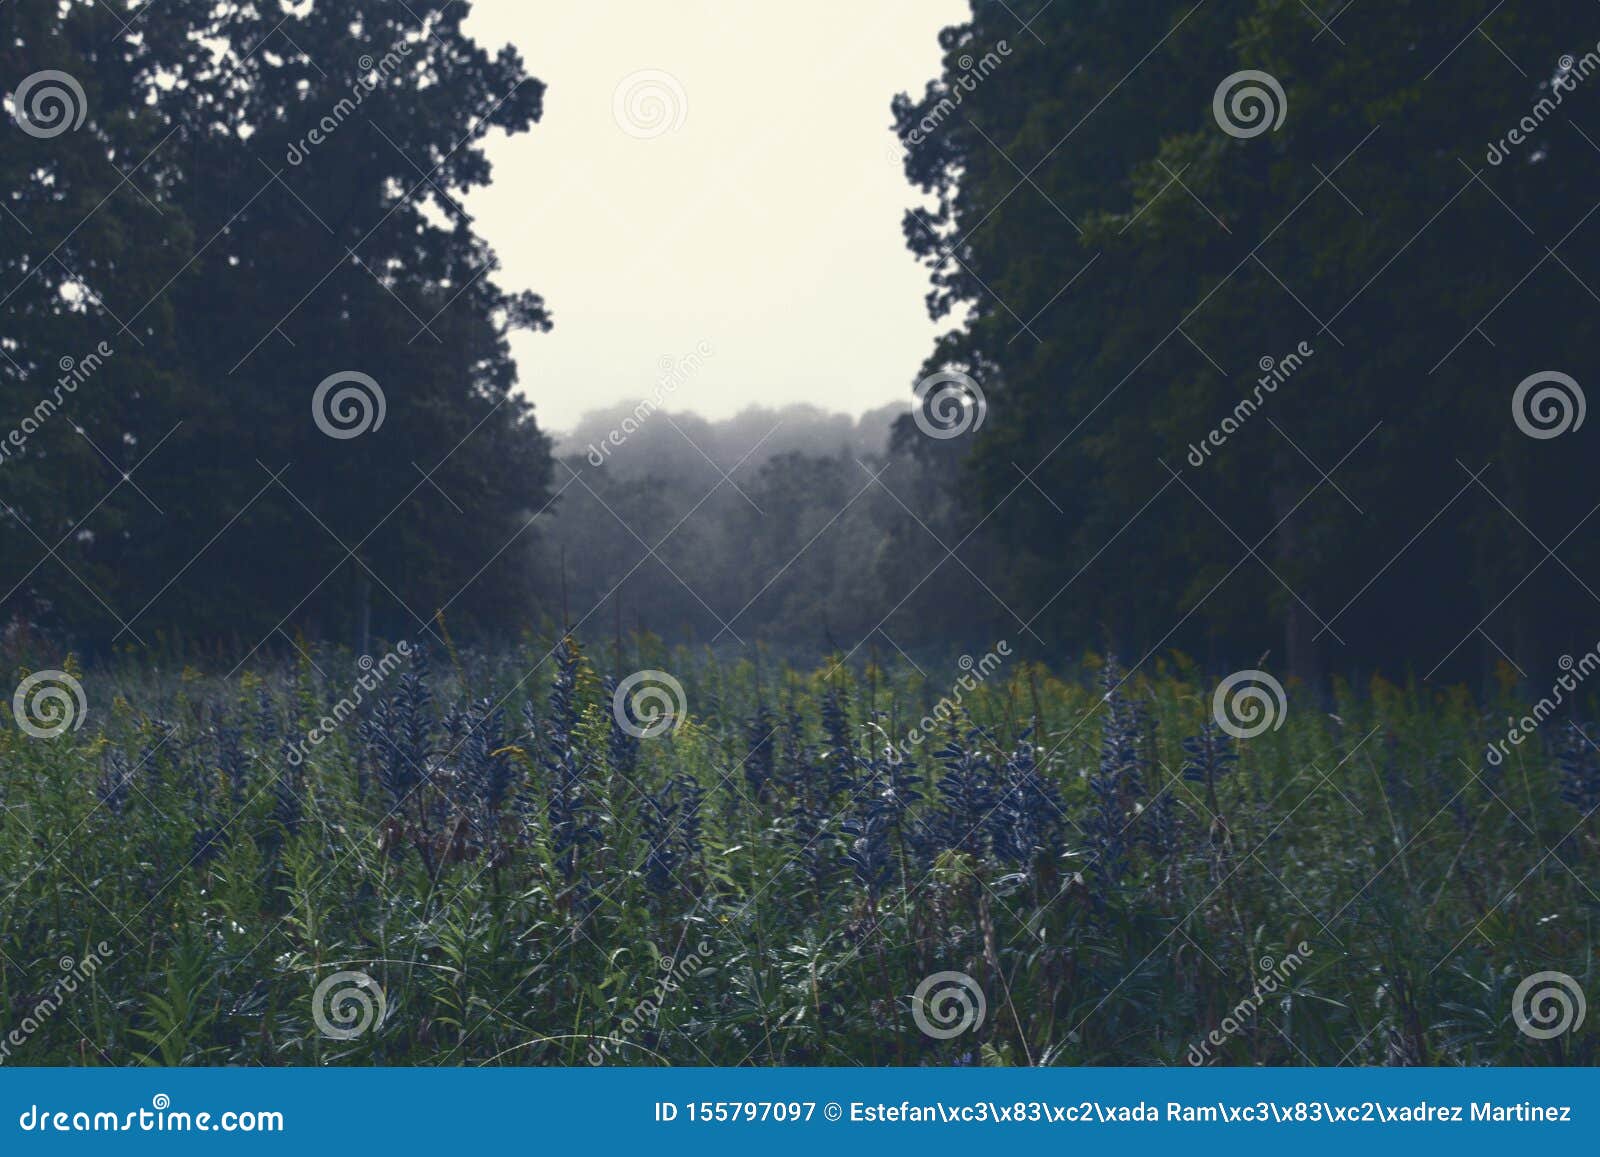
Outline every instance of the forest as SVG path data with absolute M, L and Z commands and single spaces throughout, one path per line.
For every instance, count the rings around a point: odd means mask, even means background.
M 625 400 L 600 399 L 573 429 L 551 429 L 511 350 L 574 307 L 513 282 L 462 201 L 497 181 L 487 141 L 534 139 L 555 106 L 519 48 L 474 39 L 466 0 L 105 3 L 0 3 L 0 622 L 0 1064 L 1594 1064 L 1583 999 L 1595 976 L 1600 746 L 1589 676 L 1600 667 L 1600 477 L 1586 404 L 1600 331 L 1600 10 L 1585 2 L 1350 5 L 1320 0 L 973 0 L 920 90 L 883 93 L 883 136 L 905 178 L 904 246 L 925 269 L 930 348 L 853 414 L 772 396 L 754 379 L 733 416 L 706 418 L 674 397 L 718 352 L 687 346 Z M 784 351 L 830 373 L 828 334 L 798 332 Z
M 1369 672 L 1487 684 L 1496 662 L 1542 670 L 1596 629 L 1582 399 L 1596 294 L 1590 277 L 1595 43 L 1580 3 L 1483 16 L 1467 4 L 1364 14 L 1351 52 L 1300 3 L 1078 5 L 1061 0 L 1029 13 L 986 2 L 944 36 L 946 72 L 892 106 L 908 182 L 905 241 L 929 266 L 928 309 L 953 323 L 904 385 L 959 372 L 982 392 L 982 422 L 930 438 L 905 418 L 890 436 L 775 454 L 754 421 L 709 456 L 734 475 L 700 509 L 628 507 L 626 520 L 664 519 L 674 579 L 633 538 L 611 545 L 585 504 L 648 483 L 664 420 L 575 481 L 517 382 L 506 335 L 552 324 L 537 294 L 497 288 L 494 253 L 454 204 L 491 178 L 483 134 L 534 132 L 544 91 L 513 50 L 489 51 L 461 33 L 464 4 L 424 5 L 423 30 L 401 5 L 320 2 L 290 16 L 189 3 L 126 31 L 107 4 L 23 5 L 6 14 L 5 76 L 66 72 L 91 118 L 75 131 L 7 134 L 0 381 L 6 402 L 3 544 L 6 622 L 101 656 L 120 647 L 289 652 L 282 631 L 355 644 L 447 615 L 462 638 L 560 620 L 563 547 L 573 619 L 603 601 L 602 634 L 620 618 L 677 639 L 764 637 L 817 651 L 883 629 L 911 651 L 951 650 L 1011 631 L 1047 661 L 1109 646 L 1129 655 L 1179 648 L 1221 668 L 1272 652 L 1300 679 Z M 1219 80 L 1251 66 L 1294 94 L 1280 125 L 1253 137 L 1220 131 L 1212 106 Z M 384 403 L 367 435 L 332 439 L 306 417 L 316 387 L 345 372 L 366 375 Z M 1567 437 L 1529 437 L 1512 418 L 1517 386 L 1541 373 L 1566 376 L 1521 399 L 1576 406 Z M 370 49 L 365 76 L 327 76 L 294 46 L 356 30 Z M 814 561 L 757 598 L 793 536 L 807 540 L 859 493 Z M 695 548 L 726 533 L 765 541 L 729 576 L 726 552 Z M 751 487 L 783 491 L 771 516 Z M 361 384 L 334 392 L 360 415 Z

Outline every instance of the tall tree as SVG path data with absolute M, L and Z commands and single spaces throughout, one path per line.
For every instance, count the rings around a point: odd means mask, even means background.
M 101 639 L 167 630 L 252 644 L 282 624 L 359 638 L 370 606 L 374 631 L 419 632 L 438 611 L 479 625 L 517 615 L 530 591 L 524 528 L 548 495 L 549 451 L 525 400 L 517 396 L 506 332 L 550 324 L 539 298 L 497 287 L 493 252 L 475 232 L 458 199 L 492 175 L 480 143 L 489 131 L 524 132 L 539 118 L 543 89 L 509 47 L 492 56 L 461 31 L 468 4 L 338 0 L 263 7 L 175 0 L 154 11 L 61 4 L 19 54 L 44 61 L 47 46 L 92 25 L 96 56 L 81 63 L 94 92 L 115 78 L 141 132 L 94 112 L 93 134 L 72 138 L 91 158 L 73 174 L 72 196 L 97 200 L 118 186 L 107 153 L 132 170 L 149 142 L 151 156 L 126 183 L 149 198 L 140 241 L 149 258 L 82 273 L 102 307 L 89 312 L 130 344 L 170 334 L 158 376 L 118 362 L 117 389 L 165 426 L 97 437 L 126 468 L 153 449 L 130 483 L 92 517 L 133 520 L 114 545 L 97 531 L 91 552 L 116 574 L 115 614 L 71 623 Z M 26 240 L 37 262 L 64 234 L 46 224 Z M 22 20 L 10 5 L 0 21 Z
M 1512 395 L 1521 380 L 1547 369 L 1586 379 L 1595 321 L 1592 210 L 1596 43 L 1592 9 L 1569 2 L 1487 18 L 1476 4 L 1392 5 L 1339 18 L 1340 5 L 1280 0 L 1201 4 L 979 3 L 969 24 L 946 33 L 946 71 L 921 99 L 895 105 L 910 177 L 939 196 L 939 214 L 907 224 L 909 241 L 935 268 L 935 310 L 971 310 L 929 362 L 967 367 L 987 391 L 989 420 L 970 459 L 975 512 L 1019 560 L 1011 592 L 1060 645 L 1091 644 L 1106 635 L 1133 653 L 1180 644 L 1238 666 L 1271 649 L 1276 666 L 1302 674 L 1370 666 L 1461 673 L 1508 650 L 1527 667 L 1594 638 L 1593 538 L 1581 529 L 1599 494 L 1584 461 L 1588 426 L 1554 439 L 1530 438 L 1513 419 Z M 936 115 L 986 46 L 1005 36 L 1016 51 L 941 119 Z M 1485 147 L 1525 121 L 1535 125 L 1501 162 Z
M 129 554 L 148 550 L 156 514 L 139 490 L 149 479 L 133 466 L 176 420 L 182 389 L 174 376 L 175 334 L 166 313 L 150 312 L 134 328 L 123 330 L 121 318 L 158 293 L 177 254 L 192 251 L 194 240 L 186 218 L 170 201 L 180 175 L 166 119 L 150 106 L 136 65 L 118 42 L 119 20 L 102 5 L 9 5 L 0 8 L 0 87 L 6 99 L 0 152 L 0 447 L 0 624 L 46 622 L 107 641 L 135 607 Z

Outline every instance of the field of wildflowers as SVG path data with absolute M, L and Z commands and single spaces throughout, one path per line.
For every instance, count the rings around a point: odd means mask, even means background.
M 1597 966 L 1600 751 L 1578 725 L 1553 719 L 1496 765 L 1483 755 L 1513 703 L 1380 681 L 1320 693 L 1291 684 L 1276 725 L 1240 739 L 1213 716 L 1214 680 L 1178 656 L 1129 674 L 1107 657 L 1054 673 L 1019 659 L 983 680 L 857 660 L 803 668 L 668 649 L 651 639 L 587 648 L 560 636 L 485 654 L 412 644 L 376 663 L 307 644 L 296 661 L 221 676 L 178 664 L 54 671 L 83 692 L 54 729 L 0 728 L 0 1062 L 16 1065 L 531 1065 L 1595 1064 L 1600 1052 L 1581 1005 Z M 1561 974 L 1563 987 L 1529 987 L 1540 973 Z M 43 666 L 18 663 L 9 687 Z

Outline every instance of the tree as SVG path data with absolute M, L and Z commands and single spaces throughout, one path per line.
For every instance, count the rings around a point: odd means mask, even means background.
M 1512 391 L 1530 373 L 1555 368 L 1583 380 L 1595 325 L 1588 194 L 1599 153 L 1581 132 L 1598 96 L 1576 78 L 1600 58 L 1577 33 L 1590 13 L 1572 3 L 1485 18 L 1472 4 L 1389 5 L 1345 25 L 1335 5 L 1259 0 L 1229 4 L 975 4 L 972 23 L 947 32 L 945 73 L 919 102 L 901 98 L 894 109 L 911 179 L 939 196 L 939 213 L 907 224 L 912 247 L 935 267 L 935 313 L 967 306 L 971 318 L 943 340 L 927 368 L 956 363 L 983 383 L 990 417 L 969 460 L 974 510 L 1016 561 L 1011 593 L 1059 646 L 1084 645 L 1106 636 L 1131 654 L 1180 645 L 1236 667 L 1272 650 L 1275 664 L 1311 679 L 1330 668 L 1466 672 L 1508 647 L 1527 669 L 1594 637 L 1593 540 L 1580 530 L 1597 497 L 1579 429 L 1561 439 L 1529 439 L 1512 419 Z M 925 138 L 916 138 L 987 45 L 1007 37 L 1016 50 Z M 1532 116 L 1538 131 L 1503 165 L 1485 163 L 1485 143 Z M 1240 85 L 1259 93 L 1275 129 L 1234 122 Z M 1540 559 L 1575 528 L 1552 563 Z
M 539 118 L 543 89 L 509 47 L 492 56 L 461 32 L 466 4 L 324 0 L 269 10 L 177 2 L 130 20 L 78 3 L 29 16 L 37 31 L 17 52 L 42 59 L 44 45 L 92 34 L 98 55 L 81 61 L 94 97 L 115 81 L 131 114 L 119 121 L 95 112 L 91 133 L 72 138 L 89 158 L 70 175 L 73 198 L 96 199 L 117 183 L 106 157 L 134 166 L 148 141 L 152 157 L 128 181 L 148 198 L 139 257 L 83 271 L 97 301 L 93 319 L 134 345 L 165 336 L 158 374 L 118 363 L 117 388 L 136 400 L 141 430 L 109 428 L 96 438 L 125 470 L 154 448 L 133 479 L 92 517 L 128 520 L 114 540 L 97 530 L 80 563 L 114 572 L 116 616 L 73 614 L 66 624 L 99 640 L 168 631 L 251 646 L 282 625 L 352 640 L 362 635 L 370 598 L 374 629 L 392 635 L 421 632 L 441 608 L 462 626 L 496 624 L 530 610 L 525 527 L 548 494 L 549 449 L 516 385 L 505 336 L 512 327 L 548 327 L 541 300 L 496 286 L 493 255 L 458 204 L 461 193 L 491 178 L 480 141 L 492 129 L 521 133 Z M 45 227 L 27 245 L 46 252 L 61 234 Z M 24 20 L 10 5 L 0 21 Z
M 167 195 L 179 176 L 168 127 L 146 101 L 137 68 L 115 44 L 116 23 L 104 8 L 76 5 L 8 5 L 0 10 L 0 69 L 5 95 L 4 148 L 0 150 L 0 228 L 6 240 L 0 251 L 0 623 L 48 623 L 108 640 L 133 601 L 127 573 L 131 552 L 148 549 L 155 513 L 139 489 L 147 478 L 120 478 L 173 424 L 183 390 L 172 374 L 176 336 L 165 313 L 148 314 L 136 328 L 124 332 L 118 317 L 157 293 L 175 253 L 191 249 L 194 235 Z

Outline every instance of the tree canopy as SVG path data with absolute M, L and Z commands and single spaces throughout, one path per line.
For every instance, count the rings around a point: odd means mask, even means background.
M 975 3 L 970 22 L 944 32 L 944 72 L 919 96 L 893 105 L 908 176 L 938 203 L 906 214 L 907 242 L 932 268 L 931 311 L 960 318 L 924 369 L 955 367 L 979 383 L 988 410 L 966 470 L 969 518 L 1007 561 L 993 576 L 1001 595 L 1058 646 L 1106 638 L 1133 655 L 1176 645 L 1237 665 L 1270 649 L 1300 674 L 1373 667 L 1466 673 L 1510 655 L 1523 666 L 1591 645 L 1600 626 L 1595 591 L 1593 427 L 1577 425 L 1582 386 L 1592 381 L 1597 296 L 1595 198 L 1600 162 L 1600 23 L 1591 5 L 1559 2 L 1531 9 L 1458 2 L 1364 6 L 1282 0 Z M 1556 426 L 1566 397 L 1568 431 L 1554 437 L 1525 434 L 1522 421 L 1541 391 Z
M 173 0 L 157 15 L 81 3 L 0 7 L 0 66 L 11 112 L 0 162 L 5 207 L 0 318 L 0 413 L 14 429 L 0 473 L 0 568 L 10 617 L 59 627 L 90 647 L 175 636 L 253 642 L 287 625 L 350 640 L 369 628 L 409 634 L 445 605 L 459 621 L 479 621 L 532 588 L 518 532 L 547 500 L 551 459 L 508 357 L 507 331 L 550 324 L 540 299 L 497 287 L 494 256 L 460 206 L 461 193 L 492 178 L 481 144 L 488 131 L 524 132 L 540 117 L 543 88 L 510 47 L 491 54 L 461 31 L 466 4 L 331 0 L 296 5 L 240 6 Z M 30 98 L 45 118 L 53 101 L 73 110 L 65 124 L 30 118 Z M 57 382 L 70 363 L 83 380 Z
M 919 407 L 883 446 L 838 426 L 740 462 L 765 415 L 713 427 L 682 414 L 594 462 L 579 443 L 558 463 L 517 385 L 507 333 L 551 325 L 538 296 L 506 289 L 460 198 L 492 179 L 484 134 L 527 132 L 541 115 L 544 88 L 510 47 L 492 53 L 462 32 L 466 3 L 332 0 L 255 7 L 171 0 L 156 14 L 82 2 L 0 6 L 0 72 L 9 113 L 0 170 L 0 579 L 6 620 L 49 627 L 90 649 L 182 636 L 237 649 L 293 630 L 340 640 L 417 633 L 443 612 L 457 632 L 497 634 L 554 615 L 722 639 L 950 647 L 1005 637 L 1053 656 L 1109 645 L 1130 658 L 1177 648 L 1234 668 L 1265 655 L 1307 679 L 1338 670 L 1479 676 L 1495 663 L 1545 667 L 1600 635 L 1593 425 L 1582 422 L 1595 345 L 1600 17 L 1575 0 L 1521 10 L 1451 0 L 1351 8 L 1328 0 L 973 0 L 970 20 L 943 32 L 941 74 L 890 108 L 908 179 L 924 200 L 903 221 L 907 244 L 930 268 L 929 313 L 949 325 L 917 373 Z

